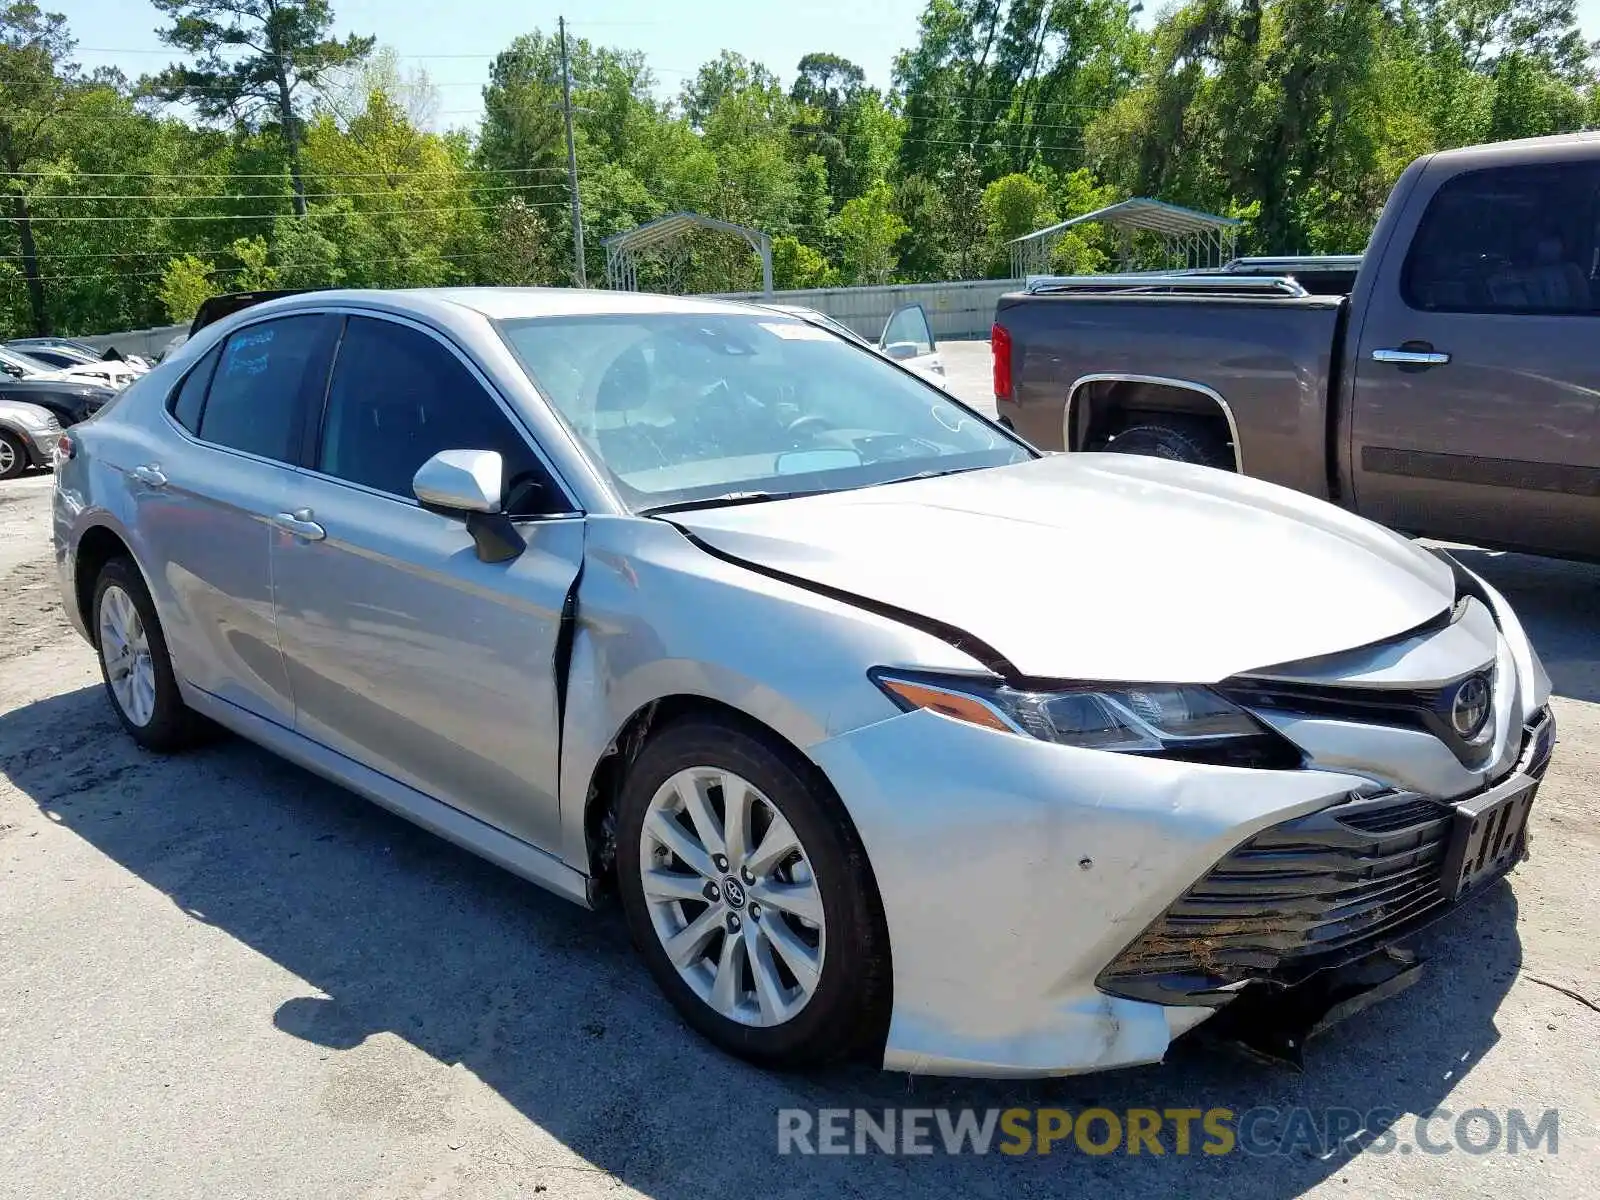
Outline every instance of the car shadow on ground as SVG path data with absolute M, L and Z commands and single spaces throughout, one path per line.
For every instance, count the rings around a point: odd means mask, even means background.
M 1555 695 L 1593 702 L 1600 701 L 1600 638 L 1596 637 L 1596 619 L 1600 617 L 1600 564 L 1595 564 L 1454 546 L 1449 551 L 1465 566 L 1482 577 L 1504 595 L 1518 615 L 1550 675 Z
M 226 738 L 195 753 L 178 789 L 170 761 L 140 752 L 119 730 L 97 686 L 48 699 L 0 716 L 0 746 L 33 748 L 7 752 L 7 773 L 49 816 L 167 896 L 188 917 L 219 928 L 322 992 L 263 1009 L 258 1018 L 287 1035 L 342 1051 L 389 1031 L 445 1064 L 461 1063 L 530 1121 L 596 1167 L 662 1200 L 698 1200 L 720 1194 L 1006 1195 L 1136 1188 L 1141 1195 L 1293 1197 L 1348 1163 L 1349 1147 L 1322 1153 L 1305 1142 L 1277 1156 L 1203 1155 L 1197 1132 L 1192 1155 L 1089 1157 L 1063 1144 L 1050 1156 L 779 1157 L 776 1130 L 779 1109 L 938 1107 L 1190 1108 L 1430 1111 L 1496 1042 L 1495 1012 L 1521 964 L 1513 891 L 1503 883 L 1432 931 L 1421 946 L 1432 967 L 1414 988 L 1338 1027 L 1310 1045 L 1306 1073 L 1256 1065 L 1207 1046 L 1180 1044 L 1164 1066 L 1053 1081 L 982 1082 L 912 1078 L 858 1066 L 790 1076 L 763 1072 L 715 1052 L 679 1023 L 632 953 L 620 918 L 575 908 L 238 739 Z

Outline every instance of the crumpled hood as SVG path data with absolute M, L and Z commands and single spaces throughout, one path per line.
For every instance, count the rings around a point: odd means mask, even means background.
M 1440 614 L 1454 602 L 1453 575 L 1444 562 L 1397 534 L 1320 501 L 1250 478 L 1151 458 L 1104 454 L 1060 454 L 1012 466 L 798 499 L 680 513 L 668 518 L 722 555 L 944 623 L 988 643 L 1022 676 L 1113 681 L 1214 682 L 1238 673 L 1361 646 L 1399 634 Z

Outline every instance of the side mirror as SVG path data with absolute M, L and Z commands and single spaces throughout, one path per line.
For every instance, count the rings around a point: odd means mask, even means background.
M 500 511 L 503 492 L 503 460 L 499 452 L 476 450 L 445 450 L 434 455 L 419 468 L 413 479 L 413 492 L 424 507 L 448 513 L 496 513 Z
M 8 362 L 4 363 L 0 363 L 0 367 L 6 375 L 16 378 L 22 378 L 23 372 L 20 367 Z
M 526 542 L 503 510 L 504 468 L 502 456 L 498 452 L 479 450 L 445 450 L 434 455 L 419 468 L 413 479 L 413 492 L 424 508 L 448 516 L 464 516 L 467 530 L 472 535 L 480 561 L 495 563 L 509 561 L 519 556 L 526 548 Z
M 887 344 L 884 348 L 884 353 L 890 358 L 898 362 L 904 362 L 916 358 L 922 352 L 920 346 L 913 342 L 896 342 Z

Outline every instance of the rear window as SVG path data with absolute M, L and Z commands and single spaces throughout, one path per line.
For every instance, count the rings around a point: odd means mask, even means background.
M 298 459 L 303 395 L 308 383 L 325 383 L 338 319 L 318 313 L 279 318 L 245 327 L 231 334 L 223 345 L 200 416 L 199 436 L 208 442 L 289 463 Z

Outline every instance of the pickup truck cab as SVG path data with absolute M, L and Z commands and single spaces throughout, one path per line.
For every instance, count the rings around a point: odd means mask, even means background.
M 999 417 L 1041 448 L 1152 453 L 1246 473 L 1342 504 L 1361 515 L 1417 534 L 1575 557 L 1600 558 L 1600 137 L 1574 134 L 1441 152 L 1416 161 L 1400 176 L 1362 257 L 1239 261 L 1217 272 L 1040 279 L 998 303 L 993 340 Z

